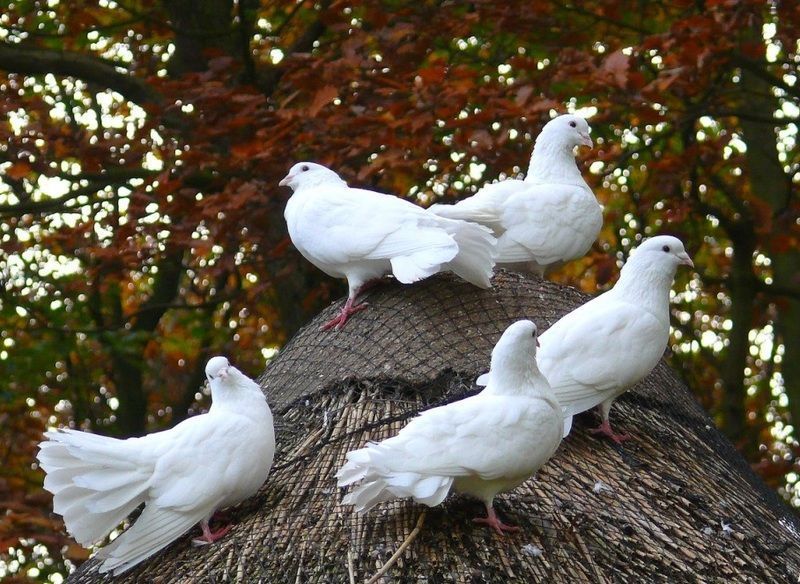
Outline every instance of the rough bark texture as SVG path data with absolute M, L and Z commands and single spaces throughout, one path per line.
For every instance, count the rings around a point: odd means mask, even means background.
M 390 283 L 371 292 L 369 310 L 356 315 L 342 332 L 319 332 L 319 324 L 335 314 L 332 306 L 295 337 L 268 368 L 261 382 L 279 419 L 277 461 L 268 482 L 257 495 L 229 512 L 238 525 L 219 544 L 191 549 L 187 535 L 153 559 L 115 581 L 171 583 L 198 582 L 363 582 L 372 577 L 413 530 L 424 508 L 407 500 L 385 503 L 362 517 L 342 506 L 334 475 L 349 450 L 396 433 L 416 411 L 475 391 L 472 380 L 487 367 L 490 350 L 507 324 L 527 316 L 544 328 L 587 298 L 579 292 L 540 280 L 500 272 L 492 290 L 482 291 L 445 275 L 406 288 Z M 500 516 L 523 530 L 503 538 L 469 521 L 483 512 L 481 504 L 463 497 L 450 497 L 442 506 L 428 510 L 418 536 L 379 581 L 384 582 L 795 582 L 800 571 L 800 521 L 758 480 L 693 399 L 674 373 L 662 362 L 649 377 L 618 401 L 612 414 L 617 429 L 635 435 L 622 449 L 585 432 L 597 422 L 591 413 L 579 417 L 569 438 L 537 477 L 496 500 Z M 91 560 L 73 575 L 70 582 L 103 582 Z

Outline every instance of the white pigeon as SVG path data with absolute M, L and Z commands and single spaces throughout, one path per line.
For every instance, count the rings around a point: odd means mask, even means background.
M 536 365 L 537 329 L 532 321 L 522 320 L 509 326 L 493 349 L 491 362 L 493 374 L 490 384 L 477 395 L 423 412 L 406 425 L 396 436 L 348 453 L 346 463 L 337 474 L 339 487 L 363 480 L 342 502 L 353 505 L 358 512 L 366 511 L 378 503 L 396 497 L 411 497 L 416 501 L 431 507 L 441 503 L 451 489 L 473 496 L 484 502 L 489 516 L 473 520 L 488 525 L 499 533 L 518 529 L 501 522 L 493 508 L 493 499 L 498 493 L 513 489 L 535 473 L 556 451 L 562 437 L 562 414 L 552 390 Z
M 670 236 L 657 236 L 646 240 L 636 249 L 622 269 L 619 279 L 614 287 L 564 316 L 542 334 L 538 359 L 539 367 L 547 378 L 565 414 L 565 436 L 569 433 L 574 415 L 599 405 L 602 424 L 591 432 L 605 435 L 619 444 L 629 436 L 613 432 L 609 420 L 609 411 L 615 399 L 651 372 L 663 355 L 668 344 L 670 328 L 669 300 L 670 290 L 679 265 L 694 266 L 680 239 Z M 495 372 L 491 371 L 477 379 L 480 386 L 491 380 Z
M 231 526 L 212 532 L 208 523 L 215 510 L 235 504 L 254 494 L 267 478 L 273 459 L 275 444 L 272 415 L 262 392 L 257 384 L 231 365 L 225 357 L 217 356 L 208 361 L 205 371 L 210 383 L 213 403 L 208 413 L 192 417 L 165 431 L 123 440 L 72 430 L 51 431 L 44 435 L 50 440 L 41 442 L 38 460 L 47 474 L 43 487 L 54 494 L 54 511 L 62 515 L 67 529 L 77 542 L 86 547 L 99 542 L 144 502 L 144 509 L 133 525 L 96 554 L 104 560 L 98 571 L 120 574 L 159 551 L 200 522 L 203 536 L 194 543 L 211 543 L 227 533 Z
M 333 171 L 321 165 L 309 162 L 302 162 L 294 165 L 279 185 L 291 187 L 294 191 L 285 208 L 285 217 L 292 242 L 306 259 L 330 276 L 347 279 L 349 288 L 348 298 L 340 314 L 322 328 L 342 328 L 350 315 L 365 308 L 365 303 L 358 303 L 358 295 L 385 275 L 392 274 L 401 283 L 412 283 L 442 271 L 450 270 L 476 286 L 487 288 L 491 285 L 495 239 L 489 230 L 476 224 L 441 218 L 403 199 L 363 189 L 351 188 Z
M 527 175 L 524 180 L 510 179 L 486 185 L 474 195 L 453 205 L 437 204 L 430 207 L 430 211 L 444 217 L 471 221 L 490 227 L 498 238 L 496 261 L 498 266 L 529 271 L 542 275 L 545 271 L 585 255 L 596 239 L 602 227 L 602 209 L 591 190 L 583 178 L 575 160 L 576 146 L 592 146 L 589 126 L 585 119 L 578 116 L 568 114 L 556 117 L 545 125 L 536 140 Z

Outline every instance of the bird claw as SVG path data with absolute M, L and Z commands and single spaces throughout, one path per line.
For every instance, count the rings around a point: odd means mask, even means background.
M 521 528 L 517 526 L 513 526 L 503 523 L 495 514 L 491 514 L 487 517 L 479 517 L 472 519 L 473 523 L 483 524 L 495 530 L 499 535 L 503 536 L 507 532 L 517 532 L 521 531 Z
M 211 531 L 207 524 L 203 524 L 201 527 L 203 531 L 203 535 L 199 538 L 192 539 L 192 546 L 203 546 L 212 544 L 223 537 L 232 529 L 231 525 L 226 526 L 215 531 Z
M 367 308 L 369 303 L 361 301 L 359 304 L 352 306 L 345 305 L 337 316 L 322 325 L 320 330 L 326 331 L 332 328 L 336 330 L 341 330 L 344 326 L 350 316 Z
M 611 427 L 610 422 L 604 420 L 599 427 L 587 430 L 592 434 L 600 434 L 606 436 L 618 445 L 621 445 L 623 442 L 632 438 L 629 434 L 621 434 L 615 433 Z

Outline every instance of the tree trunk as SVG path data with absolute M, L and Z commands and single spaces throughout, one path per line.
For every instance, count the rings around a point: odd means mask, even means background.
M 721 429 L 725 435 L 741 448 L 750 445 L 754 448 L 758 445 L 749 444 L 745 435 L 747 424 L 745 403 L 746 399 L 746 392 L 744 370 L 749 355 L 750 345 L 749 333 L 752 327 L 753 306 L 756 298 L 756 283 L 752 268 L 753 256 L 756 244 L 752 223 L 747 220 L 741 219 L 731 225 L 729 232 L 733 249 L 733 255 L 728 283 L 730 304 L 727 314 L 731 321 L 732 327 L 728 335 L 729 343 L 725 351 L 720 374 L 724 392 L 724 398 L 720 408 L 722 415 Z
M 797 228 L 790 210 L 793 196 L 791 179 L 785 173 L 779 158 L 774 124 L 748 118 L 740 120 L 747 148 L 746 156 L 751 184 L 751 192 L 767 204 L 772 214 L 771 232 L 768 236 L 769 246 L 767 252 L 772 260 L 773 282 L 775 288 L 795 292 L 781 298 L 778 293 L 778 317 L 776 323 L 777 341 L 784 345 L 784 353 L 780 367 L 786 393 L 789 399 L 790 414 L 795 428 L 800 428 L 800 251 L 796 244 L 785 245 L 786 240 Z M 779 103 L 773 94 L 772 86 L 749 69 L 742 69 L 742 111 L 770 113 L 779 110 Z
M 470 521 L 484 511 L 479 503 L 458 495 L 431 509 L 404 499 L 384 503 L 363 516 L 342 505 L 334 476 L 348 451 L 396 433 L 416 411 L 474 393 L 473 378 L 487 368 L 491 349 L 505 327 L 519 318 L 532 318 L 544 329 L 587 298 L 577 291 L 541 280 L 500 272 L 492 290 L 480 290 L 450 276 L 438 276 L 413 286 L 387 284 L 370 292 L 370 308 L 354 317 L 343 331 L 320 332 L 319 326 L 341 306 L 332 306 L 296 335 L 269 367 L 261 381 L 279 421 L 276 461 L 270 477 L 257 495 L 230 511 L 237 527 L 216 545 L 192 548 L 190 533 L 122 578 L 101 577 L 90 560 L 69 579 L 77 583 L 155 581 L 165 584 L 188 582 L 348 583 L 368 581 L 405 541 L 407 545 L 379 582 L 674 582 L 697 581 L 740 582 L 795 582 L 800 569 L 800 520 L 759 481 L 665 363 L 618 401 L 612 413 L 616 427 L 635 436 L 622 449 L 585 431 L 596 423 L 593 414 L 579 415 L 572 433 L 536 477 L 496 500 L 500 517 L 523 530 L 502 538 Z

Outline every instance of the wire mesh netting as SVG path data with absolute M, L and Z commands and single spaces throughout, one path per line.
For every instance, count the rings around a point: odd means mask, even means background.
M 342 331 L 320 332 L 320 324 L 334 315 L 341 304 L 329 308 L 295 336 L 270 365 L 260 380 L 276 415 L 277 447 L 275 466 L 259 494 L 227 512 L 237 526 L 214 546 L 191 548 L 189 534 L 131 572 L 108 581 L 172 583 L 195 582 L 291 583 L 366 582 L 382 572 L 377 582 L 454 583 L 510 582 L 797 582 L 800 571 L 800 523 L 795 515 L 759 481 L 669 368 L 662 362 L 648 378 L 618 400 L 611 414 L 617 429 L 634 435 L 623 447 L 593 437 L 585 430 L 598 422 L 590 412 L 577 417 L 573 432 L 535 478 L 495 500 L 499 515 L 522 531 L 502 537 L 470 521 L 484 514 L 482 503 L 455 495 L 431 510 L 407 500 L 386 502 L 362 516 L 341 505 L 343 490 L 336 488 L 335 474 L 348 451 L 397 433 L 417 411 L 477 392 L 472 380 L 487 368 L 491 349 L 507 325 L 521 318 L 532 318 L 542 330 L 587 298 L 577 291 L 534 278 L 500 271 L 491 290 L 479 290 L 450 276 L 437 276 L 413 286 L 386 284 L 369 293 L 369 309 L 354 316 Z M 90 560 L 69 581 L 92 583 L 104 581 Z M 395 562 L 387 562 L 402 545 L 406 545 Z

